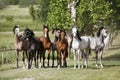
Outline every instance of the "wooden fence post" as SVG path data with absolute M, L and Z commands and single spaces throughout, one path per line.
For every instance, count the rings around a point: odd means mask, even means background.
M 4 59 L 5 49 L 4 47 L 2 54 L 2 66 L 4 63 Z

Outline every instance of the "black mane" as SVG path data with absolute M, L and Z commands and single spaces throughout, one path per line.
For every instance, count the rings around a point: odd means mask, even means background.
M 82 41 L 82 40 L 79 35 L 79 31 L 77 29 L 77 34 L 76 34 L 79 40 Z
M 33 36 L 35 35 L 33 31 L 31 29 L 27 28 L 23 31 L 27 32 L 28 31 L 32 37 Z
M 101 30 L 106 28 L 104 27 L 100 27 L 97 33 L 97 37 L 101 36 L 100 35 Z

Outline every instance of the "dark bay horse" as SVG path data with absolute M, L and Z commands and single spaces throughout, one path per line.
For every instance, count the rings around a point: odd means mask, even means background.
M 48 25 L 45 25 L 44 24 L 43 29 L 44 36 L 40 36 L 39 39 L 42 43 L 43 49 L 42 56 L 43 54 L 43 67 L 45 67 L 45 62 L 44 64 L 45 58 L 46 49 L 48 52 L 48 64 L 47 64 L 49 68 L 49 61 L 50 57 L 51 45 L 52 45 L 51 41 L 49 37 L 49 29 Z
M 28 40 L 21 40 L 21 36 L 22 36 L 20 32 L 20 29 L 18 25 L 15 25 L 13 29 L 13 32 L 15 36 L 15 40 L 14 45 L 16 52 L 16 56 L 17 66 L 18 69 L 19 65 L 19 52 L 22 51 L 23 51 L 23 65 L 24 63 L 23 68 L 27 65 L 25 65 L 25 52 L 26 54 L 29 46 L 29 44 Z
M 58 52 L 58 69 L 60 69 L 62 62 L 61 64 L 62 54 L 63 56 L 63 66 L 66 67 L 67 67 L 67 64 L 66 59 L 68 55 L 68 43 L 66 37 L 65 39 L 66 33 L 63 29 L 62 31 L 61 29 L 59 37 L 56 44 Z
M 26 30 L 25 28 L 22 38 L 24 40 L 28 39 L 29 43 L 28 54 L 27 53 L 28 63 L 28 69 L 30 69 L 32 65 L 32 61 L 34 57 L 35 64 L 35 67 L 38 68 L 38 56 L 43 49 L 42 44 L 39 40 L 39 37 L 34 37 L 34 32 L 28 28 Z M 36 60 L 37 57 L 37 62 Z M 37 55 L 36 53 L 37 51 Z

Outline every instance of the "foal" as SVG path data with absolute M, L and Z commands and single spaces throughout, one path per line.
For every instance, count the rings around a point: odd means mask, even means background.
M 18 69 L 19 65 L 19 52 L 22 51 L 23 51 L 23 68 L 25 67 L 25 54 L 24 53 L 27 53 L 28 48 L 29 44 L 28 40 L 21 40 L 21 36 L 22 36 L 20 32 L 20 29 L 18 25 L 15 25 L 13 29 L 13 32 L 15 36 L 15 40 L 14 45 L 16 52 L 16 57 L 17 65 L 16 65 Z
M 68 43 L 66 37 L 65 39 L 66 33 L 64 30 L 61 30 L 60 35 L 56 44 L 58 52 L 58 69 L 60 69 L 61 65 L 61 53 L 63 56 L 63 62 L 64 60 L 63 66 L 66 67 L 67 67 L 67 64 L 66 59 L 68 55 L 68 48 L 67 50 L 68 46 Z
M 49 64 L 50 54 L 51 49 L 50 51 L 51 47 L 52 44 L 51 41 L 49 37 L 49 30 L 48 25 L 44 25 L 43 28 L 44 36 L 40 36 L 39 40 L 42 42 L 43 50 L 42 54 L 43 56 L 43 67 L 46 65 L 44 64 L 45 58 L 45 53 L 47 49 L 48 51 L 48 64 L 47 64 L 49 68 Z

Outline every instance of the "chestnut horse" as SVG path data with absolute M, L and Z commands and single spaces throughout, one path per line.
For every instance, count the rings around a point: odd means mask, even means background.
M 63 62 L 64 60 L 63 65 L 65 67 L 67 67 L 67 64 L 66 59 L 68 55 L 68 43 L 66 37 L 65 39 L 66 33 L 64 30 L 61 30 L 60 33 L 58 40 L 56 44 L 58 52 L 58 68 L 59 70 L 61 66 L 61 62 L 62 56 L 60 55 L 63 55 Z
M 15 25 L 13 29 L 13 32 L 15 36 L 15 40 L 14 45 L 16 53 L 16 57 L 17 65 L 16 65 L 18 69 L 19 65 L 19 52 L 22 51 L 23 51 L 23 69 L 26 65 L 25 64 L 25 53 L 27 53 L 28 48 L 29 44 L 28 40 L 21 40 L 21 36 L 22 36 L 20 32 L 20 29 L 18 25 Z
M 43 28 L 44 36 L 40 36 L 40 38 L 39 38 L 42 43 L 43 49 L 42 56 L 43 54 L 43 67 L 45 67 L 45 62 L 44 64 L 45 58 L 45 53 L 47 49 L 48 52 L 48 64 L 47 64 L 49 68 L 49 61 L 50 57 L 51 45 L 52 45 L 51 41 L 49 37 L 49 30 L 48 25 L 44 25 Z M 40 59 L 40 61 L 41 61 L 41 60 Z

